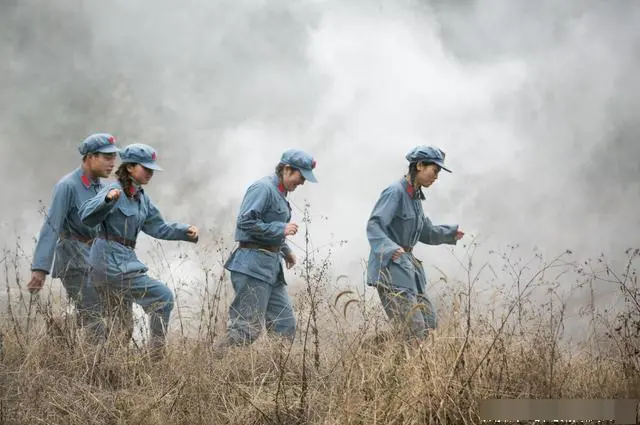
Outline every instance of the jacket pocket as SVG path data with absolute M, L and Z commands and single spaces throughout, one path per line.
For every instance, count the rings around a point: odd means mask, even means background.
M 264 222 L 268 223 L 273 222 L 288 222 L 290 217 L 290 213 L 286 206 L 280 204 L 267 211 L 263 214 L 263 218 Z
M 278 253 L 273 253 L 263 249 L 253 249 L 251 252 L 253 261 L 250 261 L 248 265 L 249 270 L 255 274 L 261 276 L 266 281 L 270 283 L 275 283 L 280 263 L 280 257 Z
M 416 215 L 415 213 L 404 210 L 404 211 L 397 212 L 394 217 L 400 221 L 403 222 L 410 220 L 415 220 L 417 216 Z
M 137 214 L 137 210 L 138 209 L 130 205 L 124 204 L 126 203 L 122 203 L 117 206 L 117 208 L 120 213 L 126 217 L 130 217 Z
M 280 263 L 280 254 L 260 249 L 239 248 L 234 253 L 230 259 L 229 264 L 230 270 L 234 270 L 249 275 L 272 285 L 276 282 L 279 271 Z
M 121 221 L 121 223 L 115 222 L 110 223 L 115 227 L 119 228 L 119 233 L 125 237 L 132 238 L 132 235 L 137 235 L 139 226 L 138 219 L 138 208 L 131 205 L 122 204 L 117 206 L 117 211 L 121 214 L 116 220 Z
M 416 224 L 417 217 L 415 213 L 404 210 L 399 212 L 395 214 L 390 226 L 394 232 L 397 236 L 399 241 L 402 241 L 403 244 L 411 244 L 411 242 L 414 238 L 414 233 L 416 230 Z

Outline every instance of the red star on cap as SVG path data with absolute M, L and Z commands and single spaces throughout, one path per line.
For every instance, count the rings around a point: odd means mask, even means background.
M 315 159 L 312 160 L 312 166 L 311 164 L 312 169 L 315 169 L 316 165 L 317 164 Z
M 115 142 L 115 138 L 114 136 L 110 136 L 108 137 L 108 141 L 110 144 L 114 144 Z
M 153 160 L 155 161 L 157 157 L 155 152 L 153 152 L 152 155 L 152 160 Z

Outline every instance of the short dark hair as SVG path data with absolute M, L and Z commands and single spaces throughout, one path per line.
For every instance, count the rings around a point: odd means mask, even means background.
M 275 168 L 275 173 L 281 180 L 283 176 L 283 171 L 285 167 L 288 167 L 293 170 L 297 170 L 298 169 L 287 164 L 281 163 L 279 163 Z
M 89 157 L 90 156 L 95 156 L 108 155 L 112 155 L 113 153 L 95 152 L 91 152 L 86 154 L 85 154 L 82 156 L 82 160 L 83 162 L 87 160 Z

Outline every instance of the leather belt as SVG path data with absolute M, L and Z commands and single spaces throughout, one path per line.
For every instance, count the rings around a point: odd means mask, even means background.
M 409 253 L 412 252 L 413 248 L 414 247 L 405 247 L 403 246 L 402 248 L 404 251 Z
M 99 233 L 98 238 L 110 241 L 114 241 L 120 244 L 135 250 L 136 242 L 137 241 L 114 235 L 108 235 L 104 233 Z
M 280 246 L 272 245 L 266 245 L 254 243 L 246 242 L 239 242 L 239 247 L 241 248 L 258 249 L 263 249 L 274 253 L 278 253 L 280 250 Z
M 89 245 L 93 242 L 95 238 L 92 238 L 81 235 L 75 234 L 62 234 L 60 239 L 65 239 L 76 240 Z

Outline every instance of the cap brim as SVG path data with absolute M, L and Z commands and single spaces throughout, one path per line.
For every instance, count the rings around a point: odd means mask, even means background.
M 111 145 L 107 145 L 109 146 L 105 146 L 97 150 L 96 152 L 101 153 L 115 153 L 120 152 L 120 149 L 115 146 Z
M 155 163 L 144 162 L 139 164 L 146 168 L 158 171 L 163 171 L 163 168 L 158 165 Z
M 317 183 L 317 180 L 312 170 L 308 169 L 299 169 L 301 173 L 305 179 L 306 180 L 313 183 Z
M 433 161 L 433 163 L 434 163 L 440 167 L 441 169 L 450 173 L 452 173 L 452 171 L 446 167 L 444 165 L 441 161 Z

